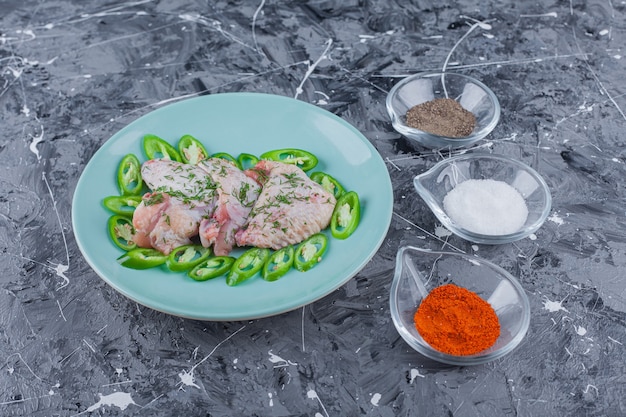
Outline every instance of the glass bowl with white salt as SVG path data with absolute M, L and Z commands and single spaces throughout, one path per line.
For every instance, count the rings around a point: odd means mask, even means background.
M 447 158 L 438 163 L 426 172 L 416 176 L 414 180 L 415 189 L 445 228 L 460 237 L 472 242 L 482 244 L 507 244 L 531 236 L 541 227 L 549 215 L 551 208 L 551 193 L 544 179 L 532 168 L 520 161 L 507 156 L 483 153 L 469 153 L 463 155 Z
M 521 343 L 529 327 L 531 313 L 529 300 L 522 286 L 515 277 L 498 265 L 475 256 L 459 252 L 433 251 L 412 246 L 403 246 L 397 251 L 395 272 L 390 292 L 390 311 L 394 325 L 401 336 L 412 348 L 426 357 L 446 364 L 465 366 L 483 364 L 503 357 L 511 352 Z M 486 340 L 491 331 L 484 331 L 480 317 L 480 311 L 469 305 L 462 306 L 459 299 L 438 303 L 438 311 L 431 311 L 438 322 L 434 327 L 436 340 L 452 342 L 468 352 L 447 353 L 427 341 L 432 339 L 427 332 L 420 331 L 418 311 L 437 290 L 451 285 L 472 293 L 487 303 L 497 318 L 497 334 L 494 339 Z M 482 350 L 470 352 L 470 348 L 478 342 Z M 466 309 L 472 313 L 461 314 Z
M 501 110 L 497 97 L 490 88 L 480 81 L 470 76 L 449 72 L 436 72 L 432 73 L 420 73 L 406 77 L 393 86 L 386 98 L 386 107 L 394 129 L 402 135 L 424 147 L 434 149 L 454 149 L 468 147 L 487 136 L 495 127 L 499 121 Z

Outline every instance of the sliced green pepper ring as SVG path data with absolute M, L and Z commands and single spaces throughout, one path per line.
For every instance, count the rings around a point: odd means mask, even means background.
M 133 239 L 135 232 L 131 219 L 121 215 L 113 215 L 108 220 L 108 233 L 115 245 L 124 250 L 127 251 L 131 250 L 137 247 L 137 246 Z
M 103 203 L 105 207 L 111 211 L 116 214 L 125 216 L 132 217 L 135 209 L 141 202 L 142 200 L 141 196 L 108 196 L 103 199 Z
M 195 165 L 199 162 L 209 157 L 209 155 L 206 149 L 203 144 L 191 135 L 185 135 L 181 137 L 178 143 L 178 150 L 181 157 L 182 162 L 189 164 Z
M 327 248 L 328 243 L 328 239 L 324 233 L 316 233 L 301 243 L 295 248 L 294 267 L 299 271 L 306 271 L 312 268 L 320 262 Z
M 234 286 L 239 284 L 250 278 L 259 272 L 267 261 L 270 255 L 270 250 L 266 248 L 261 248 L 253 247 L 244 252 L 233 264 L 227 276 L 226 283 L 230 286 Z
M 318 164 L 318 158 L 313 154 L 304 150 L 292 148 L 287 148 L 283 149 L 279 149 L 266 152 L 261 155 L 260 159 L 272 160 L 295 165 L 302 169 L 304 171 L 308 171 L 313 168 Z
M 197 281 L 204 281 L 225 275 L 231 268 L 236 258 L 229 256 L 215 256 L 217 257 L 212 257 L 199 264 L 187 273 L 188 276 Z
M 182 160 L 177 150 L 170 144 L 163 139 L 155 135 L 148 134 L 143 137 L 143 150 L 148 159 L 166 159 L 181 162 Z
M 118 258 L 117 262 L 126 267 L 134 269 L 146 269 L 156 267 L 165 263 L 168 257 L 156 249 L 148 248 L 136 248 L 127 252 Z
M 266 281 L 275 281 L 287 273 L 292 267 L 294 260 L 295 251 L 294 246 L 290 245 L 272 253 L 266 263 L 263 265 L 262 276 Z
M 311 174 L 310 179 L 319 184 L 325 189 L 333 194 L 336 199 L 339 199 L 345 192 L 344 187 L 334 178 L 330 175 L 326 173 L 317 171 Z
M 118 187 L 122 195 L 139 195 L 142 189 L 143 183 L 141 175 L 141 164 L 137 156 L 131 153 L 124 156 L 118 165 L 117 178 Z
M 227 160 L 231 162 L 241 169 L 241 167 L 238 162 L 231 154 L 224 152 L 218 152 L 220 153 L 215 153 L 211 156 L 214 158 L 219 158 Z
M 259 159 L 254 155 L 247 153 L 241 153 L 237 158 L 237 162 L 239 166 L 242 170 L 246 170 L 247 169 L 252 168 L 258 163 Z
M 190 270 L 207 259 L 212 254 L 210 249 L 197 244 L 188 244 L 190 245 L 185 245 L 175 248 L 168 256 L 166 263 L 167 267 L 172 271 L 176 271 L 177 272 Z
M 339 239 L 345 239 L 351 235 L 356 229 L 360 221 L 360 202 L 357 192 L 351 191 L 339 198 L 336 204 L 331 219 L 330 227 L 332 236 Z

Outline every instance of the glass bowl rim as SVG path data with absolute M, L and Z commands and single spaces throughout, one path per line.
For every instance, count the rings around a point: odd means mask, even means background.
M 447 228 L 455 234 L 471 242 L 482 244 L 503 244 L 510 243 L 525 238 L 538 230 L 546 221 L 550 213 L 552 206 L 552 198 L 550 190 L 546 182 L 540 174 L 534 169 L 525 163 L 513 158 L 504 155 L 479 152 L 472 152 L 443 159 L 426 171 L 415 176 L 413 180 L 414 187 L 419 195 L 426 203 L 441 223 Z M 474 159 L 488 159 L 501 161 L 515 166 L 530 174 L 533 179 L 537 182 L 545 200 L 545 204 L 540 215 L 536 221 L 516 232 L 504 235 L 487 235 L 473 232 L 459 226 L 450 219 L 438 202 L 433 199 L 430 192 L 421 184 L 420 179 L 429 175 L 445 166 L 450 165 L 456 161 L 471 160 Z
M 480 257 L 464 253 L 441 250 L 429 250 L 410 245 L 404 245 L 397 250 L 394 275 L 390 291 L 390 312 L 394 326 L 406 343 L 419 353 L 430 359 L 450 365 L 466 366 L 483 364 L 500 358 L 511 352 L 520 344 L 527 334 L 530 325 L 531 309 L 528 297 L 521 283 L 511 274 L 499 265 Z M 436 255 L 463 257 L 469 261 L 479 261 L 481 265 L 488 267 L 501 276 L 513 286 L 521 302 L 523 313 L 520 329 L 508 343 L 497 350 L 465 356 L 450 355 L 436 350 L 425 343 L 421 343 L 411 335 L 402 321 L 396 299 L 400 280 L 401 263 L 404 255 L 408 251 L 414 251 Z
M 471 76 L 454 72 L 443 71 L 435 72 L 430 71 L 428 72 L 421 72 L 405 77 L 393 86 L 387 95 L 385 103 L 388 114 L 395 130 L 425 146 L 432 147 L 445 147 L 458 148 L 470 145 L 487 136 L 495 127 L 499 121 L 501 113 L 501 107 L 498 99 L 494 92 L 485 84 L 479 80 Z M 481 129 L 473 132 L 469 136 L 458 138 L 452 138 L 438 135 L 423 131 L 409 126 L 402 122 L 401 115 L 397 112 L 392 103 L 399 90 L 415 79 L 440 77 L 441 76 L 447 76 L 463 78 L 477 85 L 486 93 L 494 107 L 494 114 L 491 120 Z M 437 142 L 439 145 L 433 146 L 431 145 Z

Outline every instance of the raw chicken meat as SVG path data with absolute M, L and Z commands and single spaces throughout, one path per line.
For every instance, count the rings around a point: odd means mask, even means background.
M 162 160 L 149 160 L 142 165 L 142 177 L 144 181 L 152 191 L 143 196 L 142 201 L 135 210 L 133 217 L 133 224 L 136 230 L 134 241 L 141 247 L 152 247 L 168 255 L 176 247 L 191 243 L 191 238 L 198 234 L 200 222 L 214 212 L 217 199 L 216 184 L 212 181 L 211 177 L 198 167 L 164 159 Z
M 146 193 L 143 197 L 141 202 L 135 210 L 133 216 L 133 225 L 135 229 L 134 241 L 138 246 L 148 248 L 152 247 L 152 242 L 150 238 L 150 233 L 154 228 L 156 224 L 162 216 L 169 203 L 169 197 L 165 194 L 154 194 Z M 144 200 L 148 202 L 144 204 Z
M 187 203 L 177 197 L 172 197 L 166 193 L 148 193 L 142 197 L 142 203 L 136 208 L 133 218 L 133 224 L 136 230 L 134 241 L 141 247 L 152 247 L 168 255 L 176 247 L 191 243 L 191 238 L 198 234 L 199 224 L 206 214 L 207 206 L 198 205 Z
M 250 212 L 260 193 L 260 187 L 254 180 L 245 175 L 243 171 L 227 160 L 219 158 L 210 158 L 200 162 L 197 166 L 207 173 L 218 186 L 216 190 L 217 196 L 217 203 L 216 208 L 210 218 L 201 221 L 199 233 L 202 244 L 207 247 L 213 244 L 213 252 L 219 256 L 228 255 L 235 244 L 235 233 L 243 227 L 247 222 Z
M 236 234 L 236 241 L 239 246 L 253 246 L 277 250 L 288 245 L 298 243 L 326 228 L 329 224 L 336 201 L 334 196 L 309 178 L 304 171 L 293 165 L 272 161 L 262 160 L 253 168 L 245 173 L 263 185 L 263 189 L 251 213 L 247 227 Z
M 260 186 L 230 162 L 219 158 L 210 158 L 195 165 L 186 164 L 164 159 L 146 161 L 142 167 L 142 178 L 152 191 L 144 197 L 142 202 L 136 209 L 132 220 L 136 230 L 135 242 L 141 247 L 153 247 L 166 254 L 170 253 L 176 247 L 191 243 L 191 238 L 198 235 L 203 246 L 208 247 L 213 246 L 213 252 L 219 256 L 228 255 L 235 244 L 235 233 L 246 224 L 249 213 L 260 192 Z
M 156 159 L 144 162 L 142 166 L 141 173 L 143 179 L 147 186 L 154 192 L 163 192 L 180 199 L 185 202 L 193 205 L 195 203 L 210 203 L 214 202 L 219 184 L 215 183 L 212 178 L 203 170 L 197 166 L 164 159 Z

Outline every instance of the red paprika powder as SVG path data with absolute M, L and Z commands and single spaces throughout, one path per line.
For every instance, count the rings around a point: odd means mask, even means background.
M 419 306 L 414 316 L 415 325 L 423 339 L 435 349 L 448 354 L 464 356 L 478 353 L 492 346 L 500 335 L 500 326 L 498 318 L 490 304 L 471 291 L 452 284 L 446 284 L 432 290 Z

